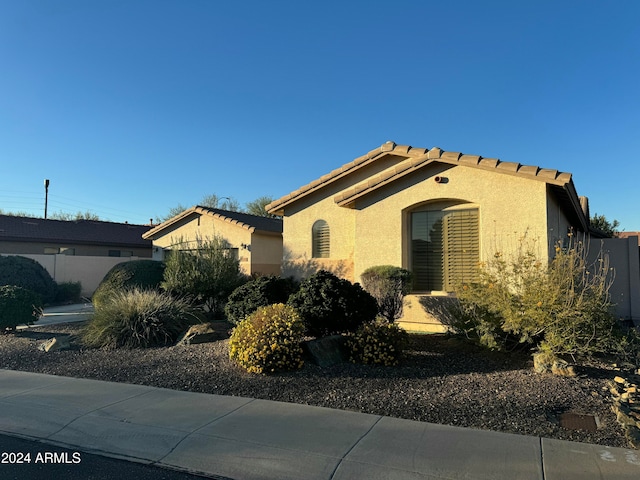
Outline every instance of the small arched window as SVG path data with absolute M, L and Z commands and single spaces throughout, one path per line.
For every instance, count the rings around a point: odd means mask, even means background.
M 312 258 L 330 258 L 330 231 L 328 223 L 323 220 L 318 220 L 313 224 L 312 231 Z

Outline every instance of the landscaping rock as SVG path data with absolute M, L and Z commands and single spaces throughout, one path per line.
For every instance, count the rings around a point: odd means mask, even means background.
M 61 350 L 70 349 L 70 343 L 69 336 L 61 336 L 59 337 L 55 337 L 47 341 L 40 345 L 40 350 L 45 352 L 49 352 Z
M 219 339 L 220 335 L 218 334 L 210 323 L 203 323 L 201 324 L 193 325 L 180 337 L 177 343 L 179 345 L 185 345 L 205 343 L 215 341 Z
M 575 377 L 576 375 L 574 368 L 565 361 L 547 353 L 537 353 L 533 355 L 534 367 L 534 371 L 537 373 L 551 373 L 558 376 Z
M 622 427 L 625 432 L 626 437 L 632 447 L 640 450 L 640 424 L 638 410 L 638 389 L 637 385 L 638 377 L 633 374 L 627 378 L 620 376 L 615 376 L 612 382 L 609 383 L 613 401 L 612 410 L 616 416 L 616 420 Z M 635 372 L 636 367 L 632 366 Z
M 312 362 L 321 367 L 328 367 L 345 361 L 346 357 L 346 337 L 339 335 L 323 337 L 303 343 L 303 348 L 311 358 Z

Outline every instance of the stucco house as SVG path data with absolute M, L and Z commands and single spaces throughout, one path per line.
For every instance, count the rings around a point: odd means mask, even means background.
M 428 297 L 446 296 L 452 291 L 454 283 L 472 277 L 479 263 L 499 251 L 514 251 L 523 235 L 536 243 L 541 259 L 550 259 L 558 242 L 568 242 L 568 233 L 589 233 L 588 200 L 577 195 L 571 174 L 555 170 L 446 151 L 439 148 L 425 149 L 387 142 L 381 146 L 279 199 L 266 206 L 267 211 L 283 216 L 284 261 L 283 275 L 303 276 L 322 267 L 352 281 L 359 281 L 360 274 L 370 266 L 389 264 L 412 270 L 414 279 L 413 291 L 401 322 L 411 330 L 443 330 L 443 325 L 424 307 Z
M 241 270 L 248 275 L 280 275 L 283 254 L 282 245 L 282 220 L 213 208 L 195 206 L 188 209 L 144 233 L 143 238 L 153 241 L 153 259 L 163 260 L 167 251 L 177 248 L 196 246 L 198 239 L 206 239 L 218 235 L 224 238 L 229 244 L 231 253 L 239 258 Z
M 74 220 L 68 221 L 5 215 L 0 215 L 0 254 L 60 254 L 76 256 L 136 257 L 151 258 L 151 242 L 142 238 L 142 234 L 151 228 L 147 225 L 138 225 L 92 220 Z
M 151 241 L 142 238 L 142 234 L 148 230 L 150 226 L 92 220 L 77 220 L 69 221 L 5 215 L 0 215 L 0 255 L 20 255 L 34 259 L 45 267 L 56 282 L 80 281 L 82 285 L 82 294 L 90 297 L 109 269 L 120 262 L 152 257 Z

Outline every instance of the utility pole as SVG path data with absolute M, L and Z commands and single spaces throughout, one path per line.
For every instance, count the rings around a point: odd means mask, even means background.
M 48 191 L 49 183 L 50 183 L 49 179 L 45 179 L 44 181 L 45 191 L 45 204 L 44 215 L 44 219 L 47 219 L 48 196 Z

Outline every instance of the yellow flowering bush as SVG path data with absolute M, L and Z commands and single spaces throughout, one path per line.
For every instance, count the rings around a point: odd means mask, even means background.
M 403 350 L 406 337 L 406 332 L 397 325 L 379 317 L 375 321 L 364 324 L 354 333 L 348 335 L 347 341 L 347 347 L 350 352 L 350 360 L 355 363 L 372 364 L 379 364 L 389 366 L 397 365 Z
M 237 325 L 232 332 L 229 344 L 229 354 L 231 359 L 251 373 L 271 373 L 282 370 L 292 370 L 301 368 L 303 364 L 301 342 L 305 328 L 303 322 L 294 308 L 283 304 L 275 304 L 260 308 Z

